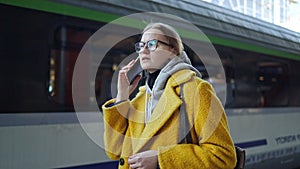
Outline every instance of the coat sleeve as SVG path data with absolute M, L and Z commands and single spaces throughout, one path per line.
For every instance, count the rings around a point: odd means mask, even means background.
M 231 137 L 225 113 L 222 105 L 216 96 L 210 84 L 204 81 L 197 84 L 197 96 L 192 94 L 194 96 L 185 96 L 187 107 L 187 112 L 190 117 L 193 113 L 194 129 L 192 136 L 193 144 L 181 144 L 159 147 L 159 153 L 158 157 L 159 163 L 161 169 L 172 168 L 184 168 L 197 169 L 201 168 L 226 169 L 233 169 L 236 163 L 236 158 L 234 146 Z M 195 91 L 193 90 L 185 89 L 184 92 L 189 91 Z
M 102 107 L 104 120 L 104 139 L 105 149 L 108 156 L 112 159 L 117 159 L 120 157 L 122 149 L 123 144 L 129 133 L 127 130 L 128 126 L 128 121 L 127 116 L 129 112 L 130 105 L 130 101 L 125 101 L 121 103 L 114 105 L 115 100 L 113 99 L 112 99 L 104 103 Z

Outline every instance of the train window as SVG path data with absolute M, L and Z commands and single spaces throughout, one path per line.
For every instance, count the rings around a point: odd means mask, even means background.
M 244 78 L 246 77 L 240 77 L 245 74 L 240 74 L 240 72 L 242 72 L 245 67 L 243 65 L 240 69 L 239 67 L 243 62 L 247 63 L 248 61 L 239 57 L 242 53 L 241 52 L 243 51 L 236 49 L 218 45 L 215 45 L 220 57 L 226 77 L 226 79 L 218 79 L 218 69 L 214 69 L 215 75 L 216 82 L 219 82 L 216 84 L 212 83 L 214 87 L 217 94 L 226 108 L 240 107 L 244 107 L 249 106 L 243 93 L 245 92 L 243 87 L 241 88 L 242 84 L 244 84 L 242 79 L 248 80 Z M 222 84 L 226 82 L 226 86 L 227 88 Z M 224 94 L 226 93 L 226 99 L 224 95 Z M 210 80 L 211 76 L 210 78 L 207 80 Z M 239 68 L 239 70 L 236 69 Z M 222 92 L 219 91 L 221 90 Z
M 287 106 L 289 102 L 289 95 L 288 97 L 289 91 L 289 87 L 288 89 L 289 84 L 288 67 L 287 65 L 279 62 L 269 61 L 271 62 L 260 62 L 258 65 L 258 74 L 257 72 L 258 78 L 257 76 L 259 85 L 258 89 L 261 95 L 260 98 L 261 106 L 266 107 L 283 106 Z
M 300 87 L 299 89 L 300 83 L 300 74 L 299 69 L 300 65 L 300 61 L 299 61 L 294 60 L 289 62 L 290 68 L 290 84 L 289 89 L 290 87 L 289 100 L 289 105 L 292 106 L 300 106 L 300 96 L 299 98 L 300 92 Z
M 95 30 L 87 29 L 80 27 L 67 25 L 69 26 L 62 26 L 57 29 L 54 34 L 54 44 L 51 50 L 50 57 L 50 66 L 48 92 L 53 101 L 62 105 L 73 106 L 72 89 L 72 82 L 74 67 L 78 56 L 85 42 L 91 37 Z M 88 111 L 90 103 L 96 102 L 100 105 L 110 98 L 112 97 L 111 89 L 112 85 L 112 79 L 114 72 L 118 70 L 122 61 L 126 61 L 127 55 L 136 54 L 134 50 L 134 43 L 137 42 L 140 35 L 135 36 L 129 37 L 121 41 L 111 48 L 106 54 L 99 65 L 95 64 L 95 59 L 93 54 L 87 54 L 85 61 L 86 69 L 80 73 L 81 80 L 86 83 L 82 89 L 82 90 L 75 92 L 80 92 L 80 99 L 78 103 L 83 107 L 86 107 Z M 97 69 L 95 80 L 90 80 L 90 74 L 92 69 Z M 97 52 L 97 50 L 102 48 L 104 44 L 97 42 L 96 48 L 91 50 L 91 52 Z M 115 35 L 107 35 L 107 39 L 119 36 L 117 32 Z
M 54 42 L 50 55 L 50 70 L 48 92 L 52 99 L 57 103 L 68 105 L 72 105 L 72 78 L 74 66 L 79 53 L 82 47 L 91 35 L 93 31 L 91 30 L 79 28 L 71 26 L 60 26 L 54 33 Z
M 235 96 L 235 71 L 234 67 L 235 67 L 233 60 L 232 55 L 221 55 L 221 59 L 225 73 L 226 77 L 226 82 L 227 86 L 226 90 L 226 94 L 225 107 L 230 107 L 231 104 L 232 106 Z
M 299 105 L 299 99 L 290 94 L 291 86 L 295 91 L 299 91 L 295 85 L 300 83 L 295 78 L 289 79 L 292 73 L 289 69 L 293 63 L 294 66 L 295 62 L 289 64 L 288 60 L 282 59 L 275 57 L 254 52 L 220 46 L 215 45 L 220 55 L 226 75 L 227 91 L 227 95 L 225 107 L 230 108 L 240 108 L 273 107 L 283 107 L 295 105 Z
M 137 57 L 137 53 L 135 52 L 134 45 L 139 39 L 141 35 L 136 35 L 125 38 L 112 47 L 107 53 L 104 57 L 100 65 L 98 66 L 95 83 L 94 85 L 96 97 L 95 99 L 101 109 L 101 105 L 109 99 L 116 96 L 117 86 L 117 78 L 116 74 L 118 74 L 118 71 L 126 64 L 130 62 L 130 59 Z M 138 91 L 138 87 L 137 87 L 130 97 L 132 98 Z M 145 81 L 141 80 L 139 85 L 142 85 Z
M 261 107 L 265 107 L 299 105 L 299 98 L 289 94 L 290 86 L 297 91 L 299 89 L 295 86 L 300 82 L 294 79 L 290 83 L 289 75 L 291 75 L 290 66 L 297 70 L 297 66 L 291 66 L 286 60 L 249 51 L 217 45 L 215 46 L 220 56 L 226 76 L 227 87 L 225 108 Z M 73 71 L 77 57 L 83 45 L 93 33 L 93 30 L 86 29 L 69 26 L 61 26 L 55 31 L 54 42 L 50 55 L 50 70 L 48 92 L 52 99 L 57 103 L 65 105 L 72 105 L 72 81 Z M 100 105 L 113 96 L 111 88 L 114 83 L 112 78 L 114 73 L 120 66 L 119 64 L 125 60 L 130 55 L 134 52 L 134 44 L 138 39 L 140 35 L 136 35 L 123 40 L 110 49 L 103 59 L 100 65 L 93 65 L 93 58 L 87 58 L 87 67 L 96 66 L 98 70 L 95 81 L 89 81 L 89 69 L 84 73 L 87 81 L 86 89 L 82 89 L 82 104 L 87 106 L 91 102 L 95 101 Z M 203 78 L 208 78 L 206 71 L 209 67 L 205 67 L 199 58 L 188 47 L 186 49 L 195 67 L 203 73 Z M 92 92 L 95 92 L 96 98 L 90 96 Z M 217 79 L 217 69 L 212 67 L 216 72 Z M 224 98 L 221 93 L 219 98 Z M 221 82 L 225 84 L 225 79 Z M 90 91 L 91 87 L 95 90 Z

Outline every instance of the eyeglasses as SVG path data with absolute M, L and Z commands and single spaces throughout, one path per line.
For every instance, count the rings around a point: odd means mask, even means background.
M 142 42 L 142 41 L 136 43 L 135 45 L 135 49 L 137 53 L 140 53 L 145 46 L 150 52 L 153 52 L 157 47 L 158 42 L 159 42 L 165 45 L 172 47 L 173 46 L 167 43 L 156 39 L 153 39 L 146 42 Z

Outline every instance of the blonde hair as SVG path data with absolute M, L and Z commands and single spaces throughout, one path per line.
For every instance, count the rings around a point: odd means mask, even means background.
M 169 43 L 174 49 L 177 56 L 181 55 L 184 49 L 181 38 L 180 37 L 178 33 L 174 28 L 169 25 L 162 23 L 150 23 L 144 28 L 143 33 L 151 29 L 155 29 L 160 30 L 167 39 Z

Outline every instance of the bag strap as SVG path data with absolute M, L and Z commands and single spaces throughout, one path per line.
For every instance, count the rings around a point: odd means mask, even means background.
M 236 165 L 234 169 L 244 169 L 245 165 L 245 158 L 246 154 L 245 150 L 237 146 L 235 146 L 237 161 Z
M 186 109 L 186 104 L 185 102 L 183 88 L 184 84 L 181 84 L 180 87 L 180 97 L 182 101 L 182 104 L 180 108 L 180 135 L 179 139 L 183 138 L 182 139 L 179 143 L 180 144 L 192 144 L 191 130 L 187 114 Z M 245 150 L 237 146 L 235 146 L 236 153 L 237 157 L 237 163 L 234 169 L 244 169 L 245 165 L 245 157 L 246 155 Z
M 180 107 L 180 135 L 179 139 L 181 139 L 179 143 L 182 144 L 186 143 L 187 144 L 192 144 L 192 139 L 190 129 L 191 129 L 190 126 L 187 113 L 186 110 L 186 103 L 184 97 L 184 93 L 183 86 L 184 88 L 184 83 L 180 84 L 180 97 L 182 101 L 182 103 Z

